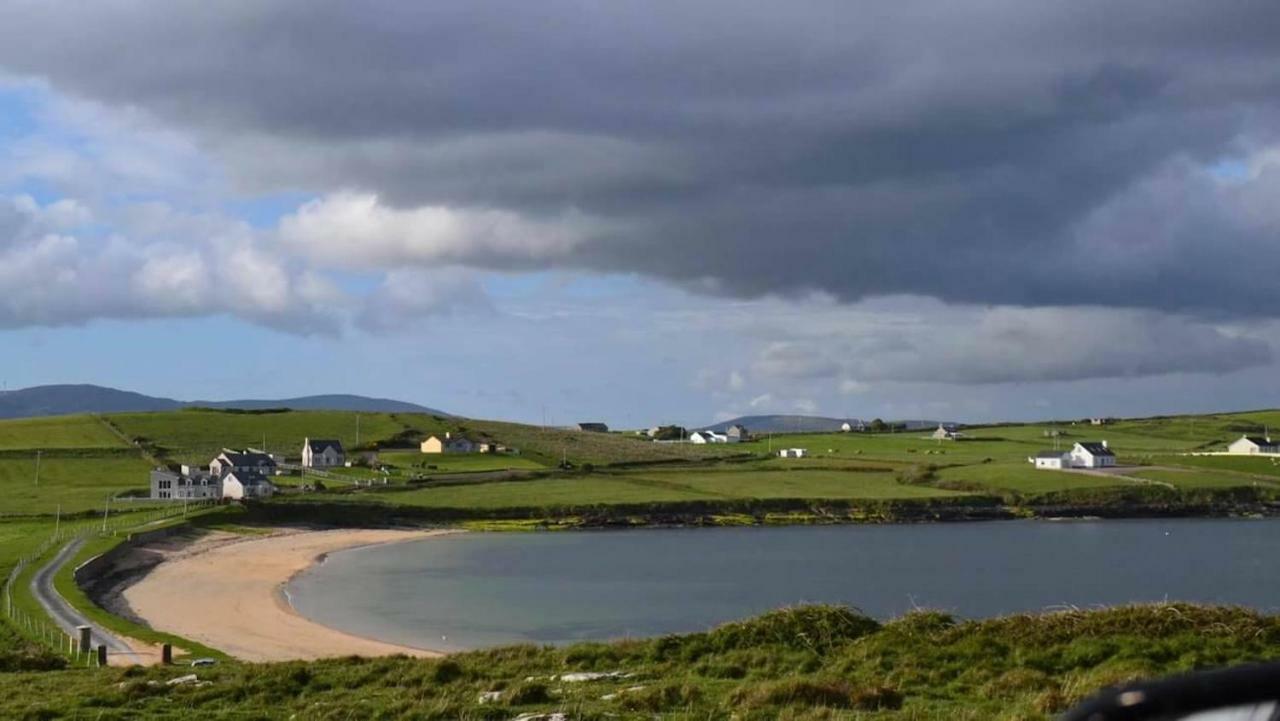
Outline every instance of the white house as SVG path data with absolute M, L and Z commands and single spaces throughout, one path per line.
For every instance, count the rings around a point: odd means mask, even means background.
M 225 499 L 241 500 L 246 499 L 269 497 L 275 492 L 275 488 L 266 477 L 258 473 L 241 471 L 231 471 L 224 474 L 221 478 L 221 497 Z
M 690 443 L 697 444 L 709 444 L 726 443 L 730 442 L 729 438 L 726 434 L 708 430 L 694 431 L 689 437 Z
M 866 432 L 866 425 L 862 421 L 858 420 L 856 421 L 846 421 L 841 424 L 841 432 Z
M 740 424 L 735 424 L 726 429 L 725 434 L 729 443 L 736 443 L 750 440 L 750 434 L 748 429 L 744 426 Z
M 778 451 L 779 457 L 786 458 L 803 458 L 807 456 L 807 449 L 801 448 L 785 448 Z
M 931 438 L 937 440 L 956 440 L 961 434 L 951 429 L 946 428 L 944 424 L 940 424 L 936 430 L 931 434 Z
M 252 450 L 238 451 L 230 449 L 224 449 L 209 465 L 209 473 L 215 477 L 220 477 L 231 471 L 249 473 L 255 473 L 267 476 L 273 475 L 276 470 L 276 461 L 268 454 L 260 451 Z
M 1266 454 L 1280 454 L 1280 443 L 1273 442 L 1270 437 L 1245 435 L 1228 445 L 1228 453 L 1243 455 Z
M 345 455 L 341 442 L 337 440 L 313 440 L 306 437 L 302 451 L 302 466 L 312 468 L 336 467 L 344 465 Z
M 1049 450 L 1051 451 L 1041 451 L 1035 456 L 1028 459 L 1038 469 L 1050 469 L 1059 470 L 1071 467 L 1071 455 L 1066 452 Z
M 183 466 L 181 472 L 174 472 L 166 468 L 157 468 L 150 473 L 152 499 L 167 499 L 190 500 L 216 499 L 220 497 L 220 484 L 218 479 L 202 469 Z
M 1088 441 L 1075 443 L 1069 454 L 1070 466 L 1077 468 L 1093 468 L 1112 467 L 1116 465 L 1115 455 L 1109 448 L 1107 440 L 1097 442 Z

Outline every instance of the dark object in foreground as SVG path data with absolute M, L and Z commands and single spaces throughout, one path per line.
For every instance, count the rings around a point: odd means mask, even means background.
M 1280 663 L 1270 663 L 1188 674 L 1106 690 L 1063 716 L 1061 721 L 1223 721 L 1280 721 Z

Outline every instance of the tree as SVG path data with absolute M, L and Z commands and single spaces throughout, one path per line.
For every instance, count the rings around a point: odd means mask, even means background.
M 879 418 L 875 418 L 868 425 L 868 429 L 872 432 L 884 432 L 890 429 L 889 425 L 886 422 Z
M 682 440 L 688 437 L 688 433 L 685 428 L 677 425 L 667 425 L 658 428 L 653 437 L 656 440 L 661 440 L 665 441 L 674 440 Z

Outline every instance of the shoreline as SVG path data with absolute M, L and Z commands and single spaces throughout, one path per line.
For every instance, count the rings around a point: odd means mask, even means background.
M 188 638 L 242 660 L 256 662 L 318 659 L 355 655 L 370 657 L 397 655 L 440 658 L 442 651 L 380 641 L 333 628 L 304 617 L 291 603 L 285 590 L 287 583 L 336 551 L 418 540 L 457 532 L 452 529 L 412 530 L 392 529 L 332 529 L 328 530 L 293 530 L 248 539 L 214 535 L 181 547 L 119 593 L 133 614 L 154 629 Z

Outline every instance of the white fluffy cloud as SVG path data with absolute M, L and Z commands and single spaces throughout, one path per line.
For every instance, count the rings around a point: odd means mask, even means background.
M 489 209 L 467 209 L 433 206 L 402 209 L 386 206 L 373 194 L 339 193 L 305 203 L 298 211 L 281 219 L 279 236 L 295 253 L 327 263 L 376 268 L 396 267 L 406 263 L 427 266 L 450 264 L 468 264 L 493 267 L 562 257 L 600 229 L 582 215 L 570 212 L 545 220 L 530 219 L 509 211 Z

